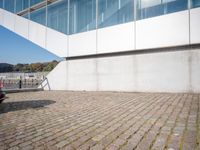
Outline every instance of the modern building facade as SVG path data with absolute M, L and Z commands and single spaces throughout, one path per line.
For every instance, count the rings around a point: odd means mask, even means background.
M 49 85 L 45 89 L 58 90 L 76 90 L 99 91 L 125 91 L 148 92 L 200 92 L 200 0 L 0 0 L 0 25 L 8 29 L 53 53 L 67 59 L 59 64 L 47 77 Z

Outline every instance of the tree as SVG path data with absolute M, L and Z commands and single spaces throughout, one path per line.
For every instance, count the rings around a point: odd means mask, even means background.
M 39 72 L 46 71 L 48 72 L 52 70 L 58 63 L 58 61 L 54 60 L 52 62 L 40 63 L 23 64 L 12 65 L 10 64 L 0 63 L 0 72 L 14 72 L 12 71 L 17 72 Z

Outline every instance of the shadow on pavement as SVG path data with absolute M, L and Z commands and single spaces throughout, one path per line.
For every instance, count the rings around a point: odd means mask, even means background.
M 0 104 L 0 114 L 3 113 L 5 113 L 13 111 L 24 110 L 32 108 L 34 109 L 39 108 L 45 107 L 45 106 L 56 103 L 56 101 L 50 100 L 32 100 L 12 102 L 6 102 L 6 99 L 4 102 Z

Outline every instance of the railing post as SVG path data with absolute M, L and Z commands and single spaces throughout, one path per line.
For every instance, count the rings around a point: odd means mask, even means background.
M 20 75 L 19 85 L 19 89 L 23 88 L 22 87 L 22 77 Z

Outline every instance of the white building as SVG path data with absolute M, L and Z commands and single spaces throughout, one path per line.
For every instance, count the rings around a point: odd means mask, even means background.
M 99 91 L 125 91 L 148 92 L 200 92 L 200 0 L 0 0 L 0 25 L 10 30 L 53 53 L 67 59 L 58 64 L 56 68 L 47 76 L 49 84 L 50 90 L 76 90 Z

